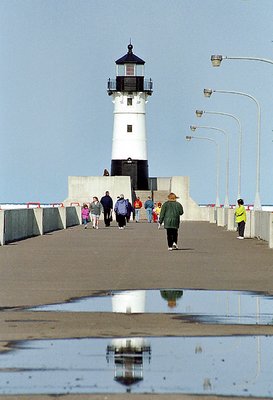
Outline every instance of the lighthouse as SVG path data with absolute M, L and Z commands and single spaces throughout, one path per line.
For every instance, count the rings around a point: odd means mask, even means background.
M 131 176 L 132 190 L 147 190 L 149 185 L 148 178 L 148 163 L 147 148 L 146 125 L 145 119 L 146 115 L 145 110 L 148 96 L 152 95 L 152 80 L 145 79 L 144 74 L 144 67 L 145 61 L 138 57 L 133 52 L 133 46 L 130 42 L 128 46 L 128 53 L 116 61 L 116 79 L 108 79 L 108 95 L 112 97 L 114 108 L 113 136 L 112 147 L 111 176 Z
M 148 361 L 150 364 L 151 356 L 151 346 L 147 338 L 139 337 L 124 337 L 120 338 L 114 338 L 107 347 L 107 352 L 106 354 L 107 362 L 113 361 L 115 366 L 114 371 L 114 380 L 129 388 L 134 384 L 141 382 L 144 378 L 143 370 L 144 368 L 144 362 Z M 130 314 L 133 313 L 145 313 L 145 306 L 146 290 L 137 290 L 135 291 L 114 292 L 112 296 L 112 311 L 114 312 Z

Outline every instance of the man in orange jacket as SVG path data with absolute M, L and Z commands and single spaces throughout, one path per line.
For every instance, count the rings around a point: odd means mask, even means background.
M 142 203 L 139 197 L 137 197 L 137 198 L 134 202 L 134 203 L 133 207 L 134 205 L 135 215 L 135 221 L 138 222 L 139 222 L 140 216 L 140 210 L 142 207 Z

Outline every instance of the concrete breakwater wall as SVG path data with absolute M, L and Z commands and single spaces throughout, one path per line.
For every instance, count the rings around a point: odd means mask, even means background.
M 69 227 L 81 224 L 81 207 L 77 206 L 71 206 L 67 207 L 38 208 L 26 209 L 0 210 L 0 246 L 15 241 L 25 239 L 31 237 L 45 234 L 54 231 L 68 228 Z
M 69 206 L 65 207 L 40 208 L 26 209 L 0 210 L 0 246 L 15 241 L 25 239 L 31 237 L 45 234 L 54 231 L 68 228 L 69 227 L 81 224 L 81 206 Z M 273 213 L 268 211 L 251 211 L 247 210 L 247 220 L 245 234 L 245 238 L 257 238 L 268 242 L 269 248 L 273 248 Z M 230 208 L 202 207 L 202 213 L 197 213 L 203 217 L 199 220 L 217 224 L 217 226 L 223 227 L 230 231 L 236 231 L 237 227 L 235 222 L 234 209 Z M 198 217 L 193 217 L 192 220 L 197 221 Z
M 245 238 L 256 238 L 260 240 L 263 240 L 269 243 L 269 248 L 273 248 L 273 212 L 267 211 L 262 211 L 246 210 L 247 220 L 245 230 Z M 230 208 L 223 208 L 209 207 L 209 219 L 211 223 L 215 223 L 219 226 L 225 227 L 228 231 L 237 231 L 237 225 L 235 222 L 234 209 Z

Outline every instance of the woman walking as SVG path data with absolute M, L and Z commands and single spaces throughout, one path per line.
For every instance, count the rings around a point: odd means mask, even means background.
M 90 205 L 90 211 L 92 219 L 93 229 L 98 229 L 99 225 L 99 218 L 102 211 L 102 204 L 99 202 L 98 197 L 94 196 L 93 199 L 93 200 Z
M 159 223 L 160 225 L 164 223 L 164 227 L 167 232 L 167 236 L 168 250 L 170 251 L 178 249 L 177 243 L 178 241 L 178 230 L 180 223 L 180 216 L 184 213 L 182 205 L 175 200 L 178 198 L 175 194 L 171 192 L 168 196 L 168 200 L 163 204 L 160 212 Z

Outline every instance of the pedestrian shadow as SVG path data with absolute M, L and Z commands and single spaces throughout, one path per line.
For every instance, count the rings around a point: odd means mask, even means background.
M 174 251 L 192 251 L 196 249 L 194 248 L 179 248 Z

